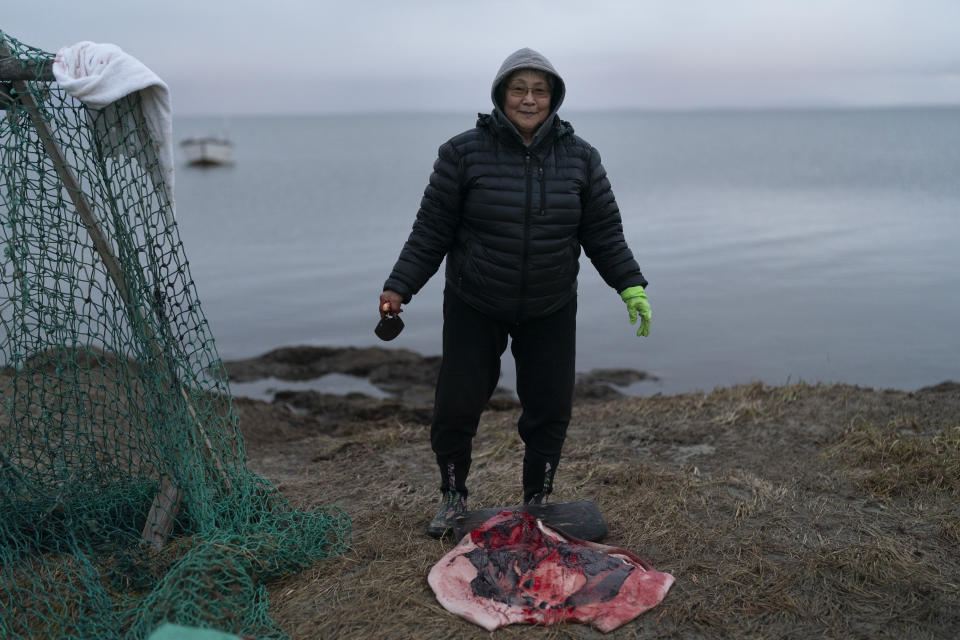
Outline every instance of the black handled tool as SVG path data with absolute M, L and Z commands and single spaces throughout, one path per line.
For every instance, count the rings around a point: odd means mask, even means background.
M 393 314 L 388 312 L 380 320 L 375 329 L 375 334 L 381 339 L 385 341 L 389 341 L 394 339 L 400 334 L 404 327 L 404 323 L 398 314 Z M 385 302 L 385 307 L 388 305 Z

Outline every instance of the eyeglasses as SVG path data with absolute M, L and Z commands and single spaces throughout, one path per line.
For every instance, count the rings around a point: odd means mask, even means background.
M 530 88 L 523 86 L 516 85 L 508 87 L 507 91 L 513 98 L 525 98 L 528 93 L 532 93 L 534 99 L 539 100 L 550 98 L 550 90 L 547 88 L 538 87 Z

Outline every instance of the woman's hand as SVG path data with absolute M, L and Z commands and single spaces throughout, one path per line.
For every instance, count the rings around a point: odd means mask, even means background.
M 396 315 L 402 312 L 401 304 L 404 298 L 398 293 L 391 290 L 385 290 L 380 294 L 379 305 L 380 316 L 383 317 L 387 315 Z

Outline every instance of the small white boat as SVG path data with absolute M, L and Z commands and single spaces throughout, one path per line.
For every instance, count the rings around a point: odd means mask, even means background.
M 188 165 L 200 166 L 232 165 L 233 143 L 226 138 L 210 137 L 195 137 L 182 140 L 180 145 Z

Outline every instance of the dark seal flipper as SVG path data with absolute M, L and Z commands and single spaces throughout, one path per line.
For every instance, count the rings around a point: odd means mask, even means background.
M 581 540 L 596 542 L 602 540 L 608 533 L 607 526 L 596 504 L 590 501 L 582 501 L 551 503 L 538 505 L 533 504 L 510 507 L 492 508 L 468 511 L 455 519 L 453 531 L 455 539 L 459 539 L 500 512 L 522 510 L 559 532 Z

